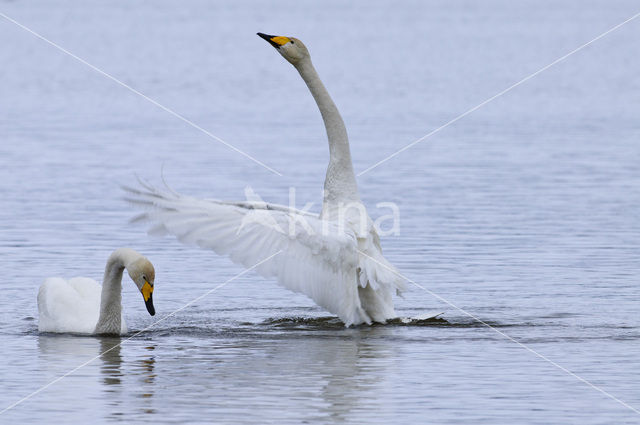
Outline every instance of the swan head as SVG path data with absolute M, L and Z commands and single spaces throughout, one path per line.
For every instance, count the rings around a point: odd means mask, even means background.
M 309 59 L 310 55 L 305 45 L 301 41 L 296 38 L 290 37 L 269 35 L 262 33 L 257 33 L 257 35 L 269 42 L 283 57 L 293 65 L 296 66 L 305 59 Z
M 155 315 L 155 309 L 153 303 L 152 295 L 154 287 L 155 273 L 154 267 L 150 261 L 144 257 L 140 257 L 131 263 L 126 267 L 128 273 L 130 277 L 134 282 L 142 294 L 144 299 L 146 308 L 150 315 Z

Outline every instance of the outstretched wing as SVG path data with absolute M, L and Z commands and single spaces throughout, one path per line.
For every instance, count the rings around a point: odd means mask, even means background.
M 341 229 L 334 223 L 322 220 L 316 215 L 292 209 L 288 207 L 259 201 L 231 202 L 198 199 L 169 191 L 161 191 L 144 183 L 142 188 L 124 188 L 128 193 L 127 200 L 144 208 L 145 212 L 133 219 L 134 222 L 146 221 L 153 223 L 149 233 L 157 235 L 174 234 L 181 242 L 212 250 L 221 255 L 227 255 L 235 262 L 250 268 L 260 264 L 254 269 L 264 277 L 276 277 L 279 283 L 291 290 L 307 295 L 319 305 L 340 317 L 347 326 L 367 316 L 362 310 L 358 295 L 356 270 L 358 262 L 357 238 L 350 230 Z M 260 262 L 272 256 L 268 261 Z

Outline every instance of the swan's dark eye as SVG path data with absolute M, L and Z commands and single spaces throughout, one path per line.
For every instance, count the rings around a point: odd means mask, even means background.
M 293 40 L 290 41 L 292 42 L 290 43 L 295 44 L 295 41 Z
M 145 275 L 143 275 L 142 277 L 146 282 L 147 280 L 147 279 Z

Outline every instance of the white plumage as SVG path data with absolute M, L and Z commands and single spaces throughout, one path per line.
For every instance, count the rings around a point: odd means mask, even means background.
M 155 274 L 153 266 L 146 258 L 132 249 L 120 248 L 111 254 L 106 264 L 102 286 L 92 279 L 84 277 L 78 277 L 67 280 L 57 277 L 47 278 L 40 287 L 37 296 L 39 316 L 38 328 L 40 332 L 97 334 L 120 334 L 128 332 L 122 313 L 121 296 L 121 281 L 125 269 L 142 294 L 147 309 L 151 316 L 155 314 L 152 297 Z
M 39 317 L 38 328 L 40 332 L 75 333 L 90 334 L 94 332 L 100 313 L 101 287 L 95 280 L 84 277 L 78 277 L 67 280 L 57 277 L 52 277 L 46 279 L 39 289 L 37 298 L 38 302 Z M 127 333 L 127 327 L 121 312 L 121 333 Z
M 199 199 L 178 194 L 172 190 L 160 191 L 144 183 L 140 189 L 125 188 L 129 193 L 128 200 L 145 208 L 146 212 L 133 220 L 153 222 L 150 234 L 173 234 L 182 242 L 210 249 L 247 267 L 253 267 L 270 256 L 276 255 L 255 268 L 264 277 L 275 277 L 285 288 L 307 295 L 319 305 L 338 316 L 347 325 L 385 321 L 394 317 L 393 294 L 404 288 L 403 281 L 382 255 L 379 238 L 371 221 L 359 197 L 351 160 L 346 129 L 338 111 L 312 65 L 306 46 L 297 39 L 258 34 L 270 42 L 300 73 L 317 103 L 326 126 L 330 149 L 330 160 L 326 178 L 322 213 L 317 215 L 278 205 L 252 200 L 253 196 L 248 196 L 248 202 L 227 202 Z
M 156 224 L 149 232 L 154 235 L 173 234 L 184 244 L 192 244 L 230 257 L 232 261 L 250 267 L 275 254 L 274 258 L 257 266 L 255 270 L 264 277 L 275 277 L 285 288 L 307 295 L 319 305 L 340 317 L 346 325 L 384 321 L 395 316 L 392 299 L 393 291 L 402 288 L 402 281 L 392 272 L 393 268 L 381 255 L 378 238 L 374 228 L 370 226 L 368 234 L 358 237 L 350 226 L 341 231 L 337 222 L 321 219 L 316 215 L 278 205 L 261 202 L 243 202 L 233 203 L 211 200 L 204 200 L 181 195 L 171 191 L 160 191 L 144 184 L 142 189 L 126 188 L 130 192 L 129 201 L 147 207 L 148 211 L 133 221 L 150 221 Z

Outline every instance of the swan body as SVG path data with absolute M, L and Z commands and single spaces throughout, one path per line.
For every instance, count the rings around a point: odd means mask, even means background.
M 123 272 L 125 268 L 132 279 L 143 295 L 147 309 L 151 316 L 155 314 L 152 297 L 155 274 L 153 266 L 146 258 L 132 249 L 120 248 L 111 254 L 106 265 L 102 287 L 91 278 L 78 277 L 67 280 L 57 277 L 47 278 L 38 290 L 39 332 L 95 334 L 120 334 L 128 332 L 122 312 L 121 297 L 121 284 Z
M 230 257 L 232 261 L 254 269 L 264 277 L 274 277 L 286 288 L 307 295 L 323 308 L 340 317 L 346 326 L 384 321 L 396 317 L 393 305 L 393 294 L 404 289 L 404 283 L 390 263 L 383 257 L 378 235 L 359 196 L 351 158 L 346 128 L 338 110 L 319 77 L 302 42 L 294 38 L 258 34 L 273 46 L 296 68 L 307 85 L 320 110 L 328 136 L 330 158 L 325 181 L 322 211 L 319 215 L 280 205 L 267 203 L 248 192 L 246 202 L 229 202 L 199 199 L 182 195 L 172 191 L 162 191 L 143 183 L 141 188 L 125 188 L 129 193 L 128 200 L 145 208 L 146 212 L 132 220 L 153 222 L 150 234 L 173 234 L 182 242 L 196 245 Z M 271 256 L 271 260 L 260 262 Z

